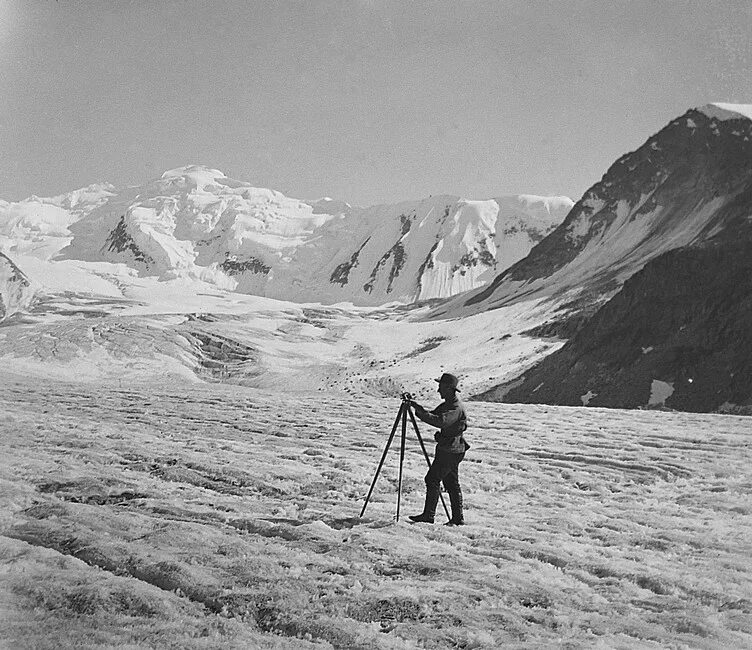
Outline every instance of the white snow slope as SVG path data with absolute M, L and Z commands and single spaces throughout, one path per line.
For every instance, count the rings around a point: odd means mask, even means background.
M 161 279 L 186 278 L 209 282 L 223 289 L 293 301 L 368 305 L 441 298 L 480 286 L 517 260 L 564 219 L 573 202 L 565 197 L 513 196 L 474 202 L 446 195 L 398 204 L 359 208 L 329 199 L 306 202 L 226 177 L 222 172 L 197 165 L 169 170 L 159 180 L 118 192 L 110 186 L 95 186 L 53 199 L 31 198 L 16 204 L 0 203 L 0 249 L 15 259 L 24 254 L 42 259 L 124 263 L 144 275 Z
M 465 394 L 481 391 L 513 378 L 559 347 L 562 341 L 546 341 L 525 336 L 521 333 L 551 317 L 551 310 L 531 302 L 457 321 L 421 322 L 428 308 L 350 308 L 284 302 L 218 290 L 213 285 L 182 279 L 167 281 L 139 277 L 124 265 L 72 263 L 55 264 L 53 274 L 38 273 L 31 278 L 47 288 L 24 318 L 0 329 L 0 365 L 4 371 L 35 377 L 88 382 L 147 381 L 219 381 L 288 392 L 330 391 L 377 395 L 394 395 L 404 388 L 433 399 L 436 386 L 429 380 L 447 370 L 462 375 Z

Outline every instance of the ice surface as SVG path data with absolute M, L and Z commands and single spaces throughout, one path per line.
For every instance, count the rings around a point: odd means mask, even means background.
M 365 399 L 332 393 L 300 395 L 219 385 L 130 382 L 83 385 L 24 379 L 4 374 L 0 387 L 0 600 L 3 604 L 0 642 L 22 638 L 26 647 L 76 647 L 89 638 L 95 647 L 325 648 L 622 648 L 747 648 L 752 646 L 749 541 L 751 536 L 749 420 L 732 416 L 474 403 L 468 405 L 471 449 L 460 468 L 467 526 L 450 527 L 406 523 L 423 505 L 425 461 L 411 429 L 407 435 L 399 522 L 395 522 L 400 445 L 394 440 L 363 519 L 358 518 L 399 404 L 399 399 Z

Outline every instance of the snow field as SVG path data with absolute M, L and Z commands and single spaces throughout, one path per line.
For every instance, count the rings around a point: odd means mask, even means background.
M 469 525 L 463 528 L 395 523 L 398 444 L 393 443 L 364 520 L 357 519 L 400 401 L 325 393 L 292 395 L 216 384 L 76 384 L 30 379 L 4 372 L 0 386 L 0 586 L 0 630 L 5 641 L 24 639 L 25 648 L 80 644 L 176 647 L 280 647 L 397 648 L 416 647 L 723 648 L 752 646 L 750 559 L 752 473 L 747 419 L 727 416 L 469 403 L 471 449 L 461 469 Z M 421 510 L 425 460 L 409 431 L 403 481 L 402 516 Z
M 116 265 L 103 264 L 85 270 L 77 266 L 61 267 L 56 291 L 40 297 L 30 312 L 0 328 L 0 361 L 6 371 L 29 376 L 93 381 L 199 379 L 288 391 L 335 390 L 358 394 L 395 395 L 406 389 L 425 399 L 434 399 L 436 386 L 431 380 L 447 370 L 460 375 L 465 396 L 510 379 L 561 345 L 562 341 L 542 340 L 521 334 L 551 317 L 555 306 L 534 301 L 520 303 L 458 321 L 421 322 L 427 307 L 356 308 L 351 305 L 302 305 L 220 291 L 209 285 L 179 280 L 168 282 L 133 277 Z M 63 285 L 78 282 L 79 292 L 63 291 Z

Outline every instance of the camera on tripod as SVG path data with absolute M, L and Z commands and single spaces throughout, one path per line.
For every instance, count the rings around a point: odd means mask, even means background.
M 360 514 L 361 519 L 364 515 L 389 449 L 401 422 L 401 434 L 399 468 L 397 494 L 396 521 L 399 521 L 402 486 L 402 476 L 406 441 L 407 423 L 409 418 L 428 466 L 431 467 L 431 462 L 412 410 L 411 403 L 414 397 L 408 392 L 401 392 L 400 396 L 402 401 L 380 461 Z M 452 520 L 443 497 L 440 492 L 441 501 L 448 520 Z

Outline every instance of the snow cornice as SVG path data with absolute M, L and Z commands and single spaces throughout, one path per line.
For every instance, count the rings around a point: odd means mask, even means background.
M 721 120 L 726 120 L 744 118 L 752 120 L 752 104 L 742 104 L 720 103 L 710 103 L 696 109 L 709 117 Z

